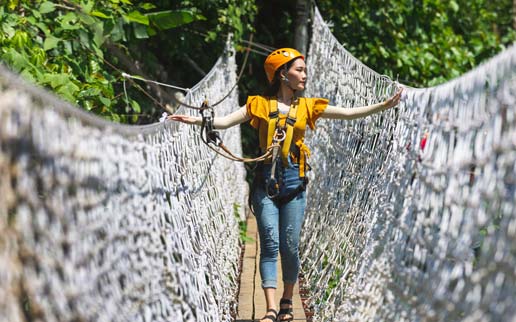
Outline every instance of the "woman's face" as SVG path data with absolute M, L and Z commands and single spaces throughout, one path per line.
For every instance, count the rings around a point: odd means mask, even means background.
M 303 59 L 295 59 L 292 65 L 285 76 L 288 78 L 289 86 L 293 89 L 300 91 L 304 90 L 307 77 L 306 72 L 306 65 Z

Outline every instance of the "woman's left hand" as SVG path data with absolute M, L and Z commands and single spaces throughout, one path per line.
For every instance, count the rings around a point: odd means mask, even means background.
M 384 108 L 387 109 L 392 107 L 398 105 L 400 100 L 403 89 L 401 86 L 398 91 L 391 97 L 385 101 L 383 103 Z

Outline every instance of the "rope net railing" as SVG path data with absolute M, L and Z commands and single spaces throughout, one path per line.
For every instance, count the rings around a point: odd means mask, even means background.
M 34 321 L 229 321 L 236 306 L 237 278 L 240 253 L 238 219 L 235 215 L 234 204 L 244 205 L 246 192 L 245 171 L 242 165 L 217 156 L 201 142 L 194 127 L 171 122 L 142 126 L 117 125 L 93 116 L 60 101 L 43 90 L 27 85 L 0 65 L 0 322 Z M 205 98 L 220 99 L 236 81 L 236 66 L 234 53 L 227 52 L 218 61 L 208 75 L 187 94 L 186 103 L 200 105 Z M 223 132 L 224 143 L 237 153 L 241 153 L 239 127 Z M 217 109 L 217 113 L 226 114 L 239 107 L 235 90 Z
M 516 314 L 516 160 L 516 47 L 513 46 L 481 66 L 459 78 L 437 87 L 421 89 L 405 88 L 406 96 L 398 108 L 364 119 L 352 121 L 320 121 L 317 132 L 309 138 L 308 145 L 314 149 L 311 163 L 315 165 L 311 183 L 301 249 L 305 278 L 312 292 L 310 302 L 315 308 L 314 321 L 513 321 Z M 345 50 L 316 11 L 308 63 L 310 82 L 306 96 L 327 97 L 338 106 L 357 106 L 381 101 L 393 93 L 393 82 L 365 66 Z

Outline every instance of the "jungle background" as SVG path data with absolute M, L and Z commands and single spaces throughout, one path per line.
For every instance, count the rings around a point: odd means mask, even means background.
M 423 87 L 436 85 L 463 74 L 512 44 L 516 38 L 516 0 L 393 0 L 389 1 L 373 0 L 340 1 L 318 0 L 251 1 L 247 0 L 145 1 L 135 0 L 65 0 L 49 1 L 27 0 L 0 0 L 0 60 L 28 80 L 47 88 L 71 103 L 114 122 L 133 124 L 147 124 L 157 122 L 168 103 L 174 109 L 173 90 L 137 81 L 126 81 L 129 104 L 125 100 L 122 72 L 186 88 L 192 87 L 208 72 L 222 52 L 229 33 L 233 34 L 232 42 L 237 53 L 237 63 L 241 66 L 251 33 L 254 42 L 275 48 L 303 46 L 297 30 L 303 26 L 310 28 L 310 9 L 316 4 L 325 20 L 331 24 L 333 33 L 348 50 L 372 69 L 410 86 Z M 267 84 L 263 69 L 263 48 L 251 52 L 239 86 L 240 105 L 244 104 L 247 96 L 261 93 Z M 249 125 L 242 125 L 244 153 L 249 156 L 257 154 L 254 134 Z

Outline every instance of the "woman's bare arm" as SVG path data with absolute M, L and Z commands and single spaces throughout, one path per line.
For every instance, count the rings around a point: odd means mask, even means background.
M 215 117 L 214 120 L 213 125 L 215 129 L 226 129 L 250 120 L 250 118 L 247 112 L 246 105 L 233 112 L 229 114 L 222 117 Z M 181 122 L 189 124 L 202 125 L 202 119 L 199 115 L 199 117 L 183 115 L 169 115 L 167 119 Z
M 394 106 L 398 104 L 402 93 L 402 88 L 397 93 L 390 98 L 383 102 L 371 105 L 353 108 L 344 108 L 333 106 L 328 105 L 321 115 L 322 118 L 337 119 L 343 119 L 350 120 L 365 117 L 382 111 Z

